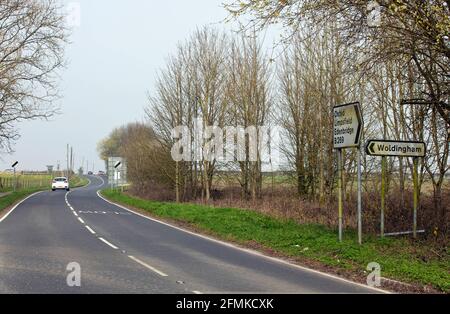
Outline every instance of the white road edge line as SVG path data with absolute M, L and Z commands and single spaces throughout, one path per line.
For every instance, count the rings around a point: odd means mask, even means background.
M 86 229 L 88 229 L 90 233 L 91 232 L 92 234 L 96 234 L 96 232 L 91 228 L 89 226 L 85 225 Z
M 118 248 L 118 247 L 112 244 L 103 238 L 101 237 L 97 238 L 99 239 L 106 244 L 112 248 L 117 250 Z
M 78 220 L 83 224 L 85 224 L 84 220 L 80 217 L 78 217 Z
M 78 215 L 74 210 L 73 213 L 77 218 L 78 216 Z
M 13 207 L 2 217 L 0 219 L 0 223 L 6 219 L 16 208 L 28 199 L 35 196 L 45 191 L 40 191 L 32 194 L 20 201 Z
M 134 214 L 144 218 L 167 226 L 186 233 L 211 241 L 231 248 L 245 252 L 252 255 L 260 257 L 279 263 L 293 267 L 299 269 L 313 273 L 336 280 L 341 281 L 358 286 L 371 290 L 387 294 L 391 294 L 391 292 L 389 291 L 374 287 L 372 287 L 340 277 L 309 268 L 300 265 L 294 264 L 284 260 L 266 255 L 260 252 L 255 251 L 250 249 L 240 247 L 233 244 L 222 241 L 181 228 L 145 215 L 141 214 L 121 205 L 108 200 L 101 195 L 99 189 L 97 192 L 97 196 L 104 200 L 106 202 L 128 211 Z
M 195 294 L 204 294 L 202 292 L 194 290 L 195 291 L 191 291 Z
M 149 269 L 163 277 L 167 277 L 168 275 L 151 266 L 144 262 L 138 259 L 133 256 L 129 255 L 128 257 L 141 265 Z

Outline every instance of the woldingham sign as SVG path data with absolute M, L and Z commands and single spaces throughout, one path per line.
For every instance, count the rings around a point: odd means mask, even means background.
M 360 103 L 352 103 L 348 104 L 333 107 L 334 122 L 333 139 L 334 147 L 335 149 L 344 148 L 355 147 L 359 147 L 362 130 L 362 120 L 360 107 Z
M 424 142 L 408 141 L 379 140 L 368 140 L 366 147 L 366 154 L 373 156 L 387 156 L 410 157 L 424 157 L 426 152 L 426 146 Z

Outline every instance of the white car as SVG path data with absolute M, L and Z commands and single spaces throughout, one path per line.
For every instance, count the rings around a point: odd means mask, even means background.
M 56 177 L 58 178 L 54 178 L 52 182 L 52 191 L 54 191 L 57 189 L 64 189 L 67 191 L 71 190 L 70 189 L 68 179 L 65 177 Z

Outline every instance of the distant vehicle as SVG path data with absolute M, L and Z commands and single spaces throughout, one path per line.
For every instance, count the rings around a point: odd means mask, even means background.
M 98 175 L 101 176 L 101 175 L 105 175 L 105 172 L 103 171 L 98 171 Z
M 87 175 L 88 174 L 89 175 L 93 175 L 93 172 L 92 171 L 88 171 Z
M 64 189 L 67 191 L 71 190 L 70 189 L 69 183 L 67 178 L 65 177 L 57 177 L 53 179 L 52 184 L 52 191 L 54 191 L 57 189 Z

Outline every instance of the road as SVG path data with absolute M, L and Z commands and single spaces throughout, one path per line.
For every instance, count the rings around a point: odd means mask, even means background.
M 90 176 L 90 184 L 86 187 L 72 190 L 69 194 L 64 191 L 47 191 L 39 193 L 25 200 L 0 223 L 0 293 L 197 293 L 372 293 L 377 291 L 365 286 L 288 264 L 187 232 L 141 216 L 101 199 L 96 192 L 106 184 L 100 177 Z M 68 286 L 67 279 L 74 269 L 67 270 L 67 265 L 74 262 L 80 266 L 80 286 Z

